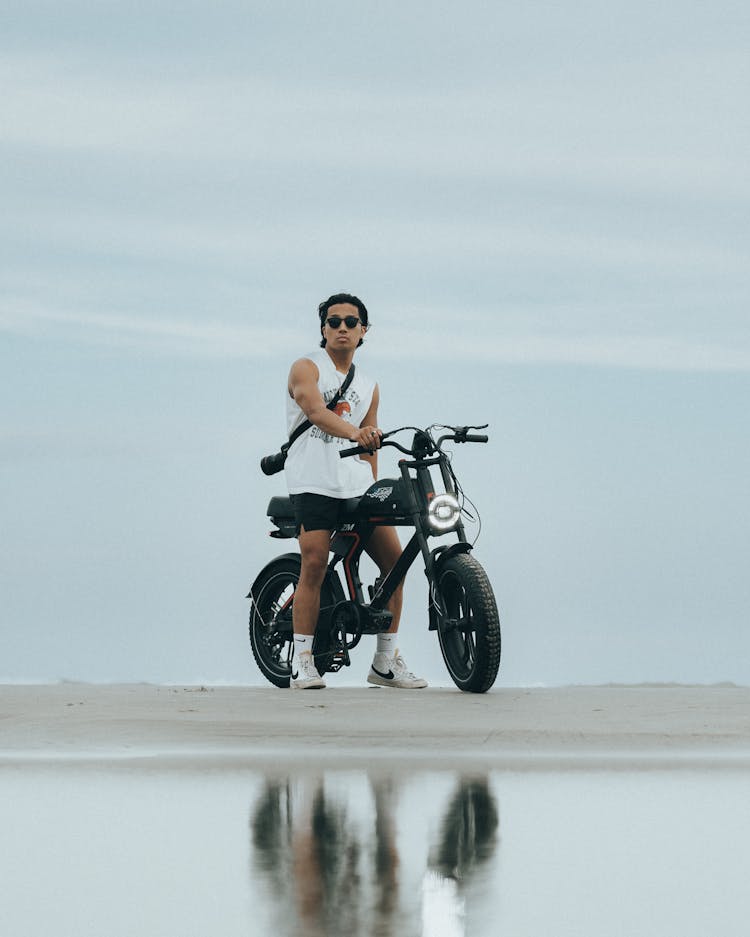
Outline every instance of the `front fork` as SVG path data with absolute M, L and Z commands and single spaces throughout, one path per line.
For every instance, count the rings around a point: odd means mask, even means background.
M 433 589 L 438 586 L 442 566 L 448 558 L 457 554 L 470 552 L 473 545 L 463 540 L 446 546 L 441 546 L 432 551 L 432 560 L 429 571 L 425 570 L 429 584 L 429 599 L 428 604 L 429 620 L 428 631 L 438 631 L 440 618 L 445 616 L 436 604 Z

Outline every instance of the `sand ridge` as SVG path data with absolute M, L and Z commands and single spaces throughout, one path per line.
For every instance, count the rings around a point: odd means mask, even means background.
M 316 756 L 338 764 L 399 760 L 450 766 L 454 763 L 527 767 L 624 763 L 647 766 L 716 762 L 750 764 L 750 687 L 624 686 L 550 688 L 499 688 L 480 696 L 445 688 L 405 691 L 371 688 L 332 687 L 319 691 L 286 691 L 273 688 L 63 684 L 38 686 L 0 686 L 0 764 L 28 760 L 36 762 L 148 760 L 213 763 L 272 763 Z

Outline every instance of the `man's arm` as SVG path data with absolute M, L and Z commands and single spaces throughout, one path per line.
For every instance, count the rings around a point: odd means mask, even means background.
M 376 383 L 373 393 L 371 404 L 362 422 L 361 426 L 369 431 L 373 427 L 377 427 L 377 416 L 379 401 L 379 388 Z M 374 480 L 377 480 L 377 464 L 378 460 L 377 451 L 370 455 L 362 455 L 361 458 L 369 462 L 372 470 Z M 378 449 L 380 445 L 380 435 L 377 437 Z M 383 434 L 381 430 L 378 430 L 379 434 Z
M 380 444 L 380 432 L 375 424 L 368 423 L 367 418 L 359 428 L 344 420 L 327 407 L 317 384 L 319 373 L 317 366 L 310 359 L 299 359 L 293 364 L 289 374 L 288 389 L 290 394 L 302 410 L 310 422 L 332 436 L 347 439 L 360 446 L 371 448 L 378 448 Z

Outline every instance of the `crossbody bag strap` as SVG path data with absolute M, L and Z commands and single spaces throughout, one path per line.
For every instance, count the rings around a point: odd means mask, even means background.
M 327 409 L 333 410 L 350 386 L 355 376 L 355 365 L 352 364 L 342 384 L 332 399 L 327 405 Z M 296 440 L 313 425 L 309 420 L 305 420 L 293 431 L 288 440 L 281 447 L 282 451 L 287 451 Z

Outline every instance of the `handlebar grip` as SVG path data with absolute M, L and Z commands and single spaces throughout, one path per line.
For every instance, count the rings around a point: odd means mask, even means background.
M 489 438 L 486 434 L 471 434 L 463 437 L 463 441 L 468 442 L 487 443 Z
M 367 454 L 372 454 L 371 450 L 366 449 L 359 446 L 349 448 L 345 449 L 339 451 L 339 457 L 343 459 L 349 457 L 356 455 Z

